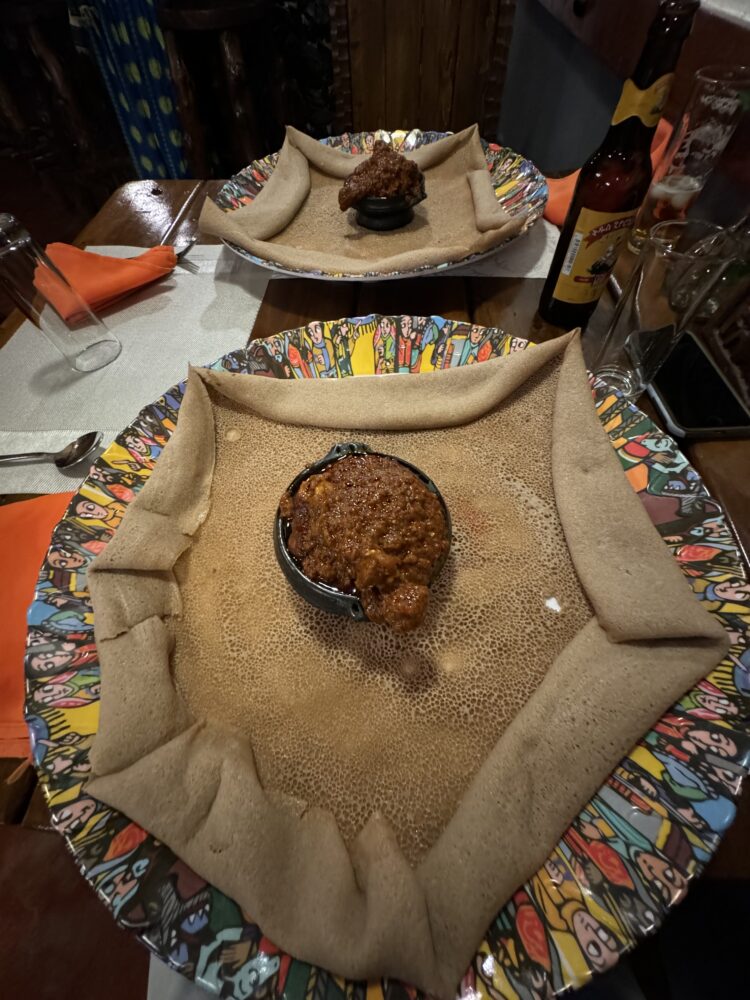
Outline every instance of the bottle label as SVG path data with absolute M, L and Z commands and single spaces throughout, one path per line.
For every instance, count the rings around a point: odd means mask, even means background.
M 553 294 L 553 298 L 569 303 L 589 303 L 597 301 L 602 293 L 623 244 L 627 238 L 634 223 L 636 213 L 633 209 L 617 213 L 599 212 L 583 208 L 578 217 Z
M 631 117 L 637 116 L 647 127 L 654 127 L 660 119 L 670 91 L 674 74 L 668 73 L 660 77 L 648 88 L 641 90 L 629 78 L 624 84 L 619 101 L 610 122 L 615 125 Z

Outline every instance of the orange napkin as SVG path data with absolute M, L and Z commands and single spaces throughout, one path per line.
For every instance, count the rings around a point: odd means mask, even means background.
M 64 243 L 52 243 L 47 246 L 46 253 L 94 312 L 117 301 L 137 289 L 169 274 L 177 263 L 174 247 L 162 245 L 153 248 L 133 258 L 121 259 L 88 252 Z M 62 288 L 53 274 L 46 268 L 37 266 L 34 278 L 35 286 L 55 308 L 65 320 L 74 319 L 79 311 L 77 300 L 66 289 Z
M 549 196 L 543 216 L 549 221 L 558 226 L 562 225 L 568 212 L 580 171 L 579 170 L 560 178 L 547 178 L 549 190 Z M 652 166 L 654 170 L 663 157 L 672 134 L 672 125 L 662 117 L 659 122 L 652 141 L 651 152 Z
M 24 658 L 27 610 L 32 601 L 39 570 L 49 545 L 52 531 L 63 515 L 74 493 L 66 492 L 0 506 L 0 549 L 3 553 L 4 570 L 0 575 L 0 606 L 3 610 L 3 622 L 0 631 L 0 757 L 23 757 L 29 755 L 29 741 L 23 715 L 24 689 Z

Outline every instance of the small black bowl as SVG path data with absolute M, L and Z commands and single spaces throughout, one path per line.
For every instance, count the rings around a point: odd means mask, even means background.
M 319 609 L 359 621 L 368 621 L 356 592 L 348 593 L 326 584 L 312 580 L 304 573 L 288 549 L 289 524 L 277 507 L 274 525 L 274 547 L 277 560 L 288 581 L 296 592 L 311 604 Z M 336 445 L 322 458 L 301 471 L 294 479 L 286 491 L 293 495 L 305 479 L 322 471 L 334 462 L 351 455 L 381 455 L 394 460 L 414 473 L 439 500 L 443 510 L 449 547 L 452 533 L 450 514 L 441 493 L 431 479 L 419 469 L 410 463 L 395 456 L 375 452 L 365 443 L 342 443 Z M 449 549 L 435 567 L 432 579 L 436 578 L 445 563 Z
M 355 206 L 357 214 L 357 223 L 364 228 L 377 231 L 388 231 L 403 227 L 413 219 L 414 214 L 412 204 L 407 198 L 402 195 L 391 197 L 367 197 L 360 200 Z

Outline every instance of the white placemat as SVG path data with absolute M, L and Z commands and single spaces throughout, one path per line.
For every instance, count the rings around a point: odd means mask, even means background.
M 495 253 L 477 262 L 446 272 L 446 276 L 463 277 L 471 276 L 490 277 L 545 278 L 549 271 L 560 234 L 559 229 L 542 217 L 533 225 L 529 231 L 504 247 L 500 247 Z
M 121 355 L 105 369 L 83 375 L 73 372 L 35 326 L 26 321 L 0 351 L 0 454 L 56 450 L 81 434 L 93 430 L 103 431 L 105 446 L 147 405 L 186 375 L 188 364 L 204 364 L 247 344 L 268 280 L 269 274 L 248 269 L 247 263 L 221 246 L 195 246 L 189 258 L 201 267 L 198 275 L 177 267 L 171 276 L 147 287 L 100 315 L 122 343 Z M 74 489 L 87 474 L 91 459 L 63 473 L 51 463 L 31 463 L 15 466 L 0 466 L 0 493 L 48 493 Z M 95 251 L 119 257 L 135 256 L 141 249 L 131 247 L 91 247 Z
M 171 276 L 131 296 L 126 303 L 101 313 L 104 321 L 122 342 L 123 349 L 116 361 L 100 371 L 82 375 L 72 372 L 34 325 L 26 321 L 0 351 L 0 454 L 56 450 L 86 431 L 101 430 L 104 436 L 99 452 L 146 406 L 186 374 L 188 363 L 205 364 L 247 343 L 271 272 L 252 264 L 223 247 L 199 245 L 190 250 L 190 259 L 201 268 L 198 275 L 176 268 Z M 523 278 L 546 277 L 559 234 L 557 229 L 542 218 L 524 235 L 482 261 L 442 273 L 440 277 L 495 276 Z M 15 466 L 0 466 L 0 493 L 47 493 L 74 489 L 88 473 L 89 460 L 63 472 L 50 463 L 31 463 Z M 118 257 L 135 256 L 142 248 L 102 245 L 89 250 Z

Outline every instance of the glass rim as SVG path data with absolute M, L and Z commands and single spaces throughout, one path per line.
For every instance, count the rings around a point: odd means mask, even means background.
M 695 80 L 706 83 L 733 85 L 750 85 L 750 65 L 709 64 L 696 70 Z
M 688 219 L 686 220 L 668 220 L 660 222 L 653 226 L 649 232 L 647 239 L 647 244 L 656 251 L 674 258 L 680 258 L 697 259 L 691 250 L 697 243 L 709 236 L 716 236 L 725 231 L 724 227 L 707 221 L 696 219 Z M 703 227 L 704 233 L 696 239 L 688 250 L 674 248 L 675 239 L 668 239 L 657 231 L 662 230 L 666 232 L 668 227 L 676 227 L 679 231 L 683 230 L 688 226 L 696 226 Z M 705 257 L 720 256 L 721 253 L 718 248 L 710 248 L 701 256 Z

